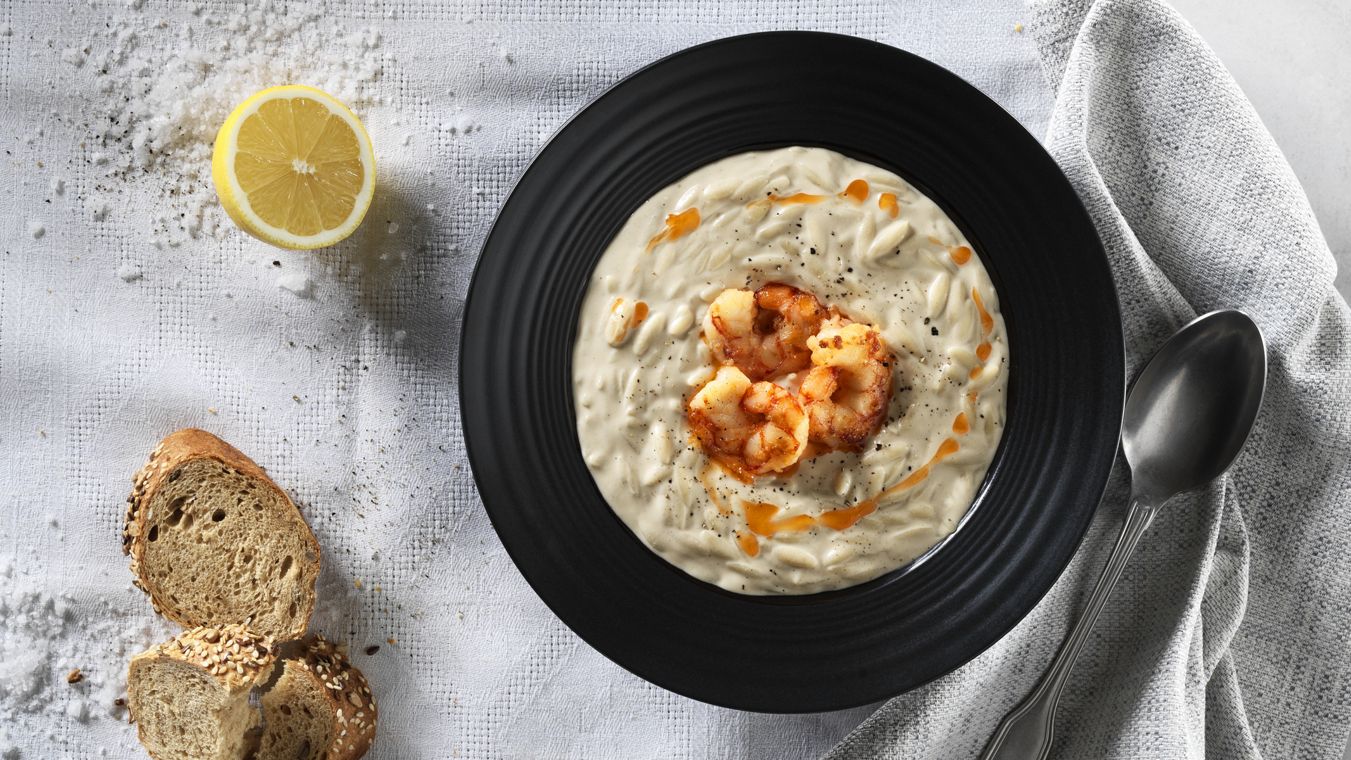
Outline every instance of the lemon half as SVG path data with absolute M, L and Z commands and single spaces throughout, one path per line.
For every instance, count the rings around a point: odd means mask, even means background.
M 375 163 L 370 139 L 359 119 L 340 101 L 317 89 L 300 85 L 285 85 L 262 90 L 239 105 L 222 125 L 215 140 L 212 163 L 212 179 L 224 210 L 242 229 L 265 242 L 288 249 L 310 249 L 333 245 L 349 236 L 360 224 L 374 195 Z

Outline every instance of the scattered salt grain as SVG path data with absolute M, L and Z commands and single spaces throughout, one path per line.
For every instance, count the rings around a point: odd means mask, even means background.
M 412 138 L 412 134 L 406 134 L 402 140 L 402 145 L 407 146 L 411 144 Z
M 313 294 L 313 282 L 311 278 L 301 273 L 295 272 L 280 275 L 276 281 L 277 287 L 290 292 L 300 298 L 311 298 Z
M 0 37 L 8 37 L 12 36 L 12 28 L 9 24 L 0 25 Z
M 125 14 L 115 15 L 90 42 L 89 63 L 84 68 L 103 95 L 91 123 L 96 125 L 89 137 L 92 163 L 106 167 L 107 178 L 125 180 L 135 192 L 149 194 L 144 207 L 161 209 L 144 224 L 154 245 L 174 247 L 202 234 L 218 238 L 229 228 L 216 201 L 210 170 L 214 135 L 227 116 L 243 100 L 265 87 L 294 82 L 317 86 L 360 113 L 378 102 L 368 86 L 380 78 L 388 61 L 378 32 L 370 28 L 352 29 L 335 22 L 321 7 L 293 5 L 272 0 L 255 3 L 219 6 L 200 4 L 191 9 L 197 17 L 170 24 L 164 19 Z M 140 8 L 140 0 L 131 0 L 131 8 Z
M 135 653 L 170 635 L 169 626 L 157 620 L 146 621 L 139 602 L 140 593 L 130 588 L 118 593 L 116 599 L 79 593 L 70 595 L 49 590 L 60 583 L 58 574 L 34 548 L 19 554 L 0 551 L 0 680 L 0 759 L 79 755 L 85 751 L 66 744 L 68 738 L 52 729 L 73 723 L 86 724 L 107 720 L 122 722 L 126 714 L 116 701 L 125 698 L 126 661 Z M 70 670 L 78 665 L 81 676 L 72 683 Z
M 65 62 L 78 68 L 86 62 L 88 56 L 86 51 L 74 48 L 63 49 L 60 55 L 61 59 Z
M 139 265 L 129 262 L 125 262 L 118 267 L 116 271 L 117 276 L 124 282 L 129 283 L 139 280 L 143 278 L 143 271 Z
M 66 716 L 72 720 L 82 723 L 88 722 L 90 716 L 89 711 L 89 705 L 83 701 L 79 700 L 67 702 L 66 711 Z
M 452 132 L 458 132 L 461 134 L 467 134 L 476 129 L 477 125 L 471 118 L 465 115 L 459 115 L 452 128 Z
M 393 341 L 397 344 L 401 344 L 405 341 L 407 336 L 407 332 L 403 329 L 399 329 L 393 332 Z
M 399 224 L 396 222 L 390 222 L 387 226 L 387 234 L 394 235 L 399 231 Z
M 45 225 L 40 220 L 30 220 L 27 224 L 27 229 L 32 238 L 39 239 L 45 235 L 46 231 Z
M 63 178 L 56 177 L 52 179 L 50 183 L 50 189 L 52 193 L 59 196 L 64 195 L 65 189 L 65 182 Z

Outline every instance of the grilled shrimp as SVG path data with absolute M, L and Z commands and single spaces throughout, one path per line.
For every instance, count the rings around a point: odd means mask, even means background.
M 826 308 L 811 294 L 783 283 L 770 283 L 753 292 L 740 289 L 726 289 L 710 304 L 703 323 L 704 336 L 716 364 L 736 366 L 753 382 L 805 369 L 812 363 L 806 339 L 816 332 L 827 316 Z
M 753 382 L 737 367 L 725 366 L 695 394 L 688 404 L 688 420 L 698 442 L 711 457 L 739 476 L 753 476 L 785 469 L 797 462 L 807 448 L 809 424 L 801 406 L 790 392 L 771 382 Z
M 892 379 L 891 356 L 878 330 L 864 324 L 854 323 L 837 316 L 828 321 L 807 342 L 810 348 L 812 368 L 801 385 L 802 406 L 808 417 L 811 442 L 833 449 L 858 450 L 881 424 L 889 401 Z

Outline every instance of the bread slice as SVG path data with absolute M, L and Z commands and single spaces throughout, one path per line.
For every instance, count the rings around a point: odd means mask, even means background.
M 287 654 L 281 663 L 282 670 L 276 682 L 263 694 L 261 699 L 265 726 L 259 745 L 258 760 L 356 760 L 369 749 L 376 733 L 377 709 L 366 679 L 349 661 L 342 650 L 318 635 L 299 642 L 300 650 L 293 655 Z
M 186 627 L 246 623 L 255 632 L 281 640 L 299 638 L 305 631 L 315 604 L 315 585 L 321 568 L 318 541 L 291 500 L 253 461 L 218 437 L 198 429 L 182 429 L 168 436 L 155 448 L 145 466 L 134 477 L 123 533 L 123 552 L 129 554 L 137 585 L 148 593 L 156 611 Z
M 249 700 L 251 690 L 271 677 L 276 657 L 271 641 L 241 625 L 193 628 L 131 659 L 127 687 L 129 709 L 138 726 L 138 738 L 153 759 L 160 760 L 242 760 L 254 751 L 260 719 L 259 711 Z

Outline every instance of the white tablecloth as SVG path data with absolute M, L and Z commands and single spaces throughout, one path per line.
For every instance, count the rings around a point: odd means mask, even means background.
M 866 716 L 868 709 L 813 716 L 764 716 L 713 708 L 665 692 L 620 670 L 571 634 L 539 602 L 509 561 L 486 520 L 464 461 L 455 373 L 461 307 L 475 254 L 500 202 L 529 158 L 565 119 L 619 78 L 658 57 L 704 40 L 768 28 L 828 29 L 873 38 L 928 56 L 971 80 L 1040 136 L 1052 103 L 1019 5 L 981 2 L 630 2 L 510 0 L 480 4 L 332 1 L 309 14 L 300 6 L 243 11 L 226 3 L 10 1 L 0 7 L 0 339 L 0 445 L 8 496 L 0 513 L 0 757 L 141 757 L 125 715 L 114 707 L 129 654 L 171 632 L 130 583 L 117 536 L 130 477 L 160 436 L 189 424 L 214 431 L 257 459 L 300 504 L 325 548 L 316 628 L 351 644 L 356 663 L 369 675 L 382 711 L 375 758 L 468 757 L 783 758 L 819 755 Z M 379 163 L 378 195 L 362 230 L 334 251 L 289 254 L 258 243 L 221 220 L 201 182 L 212 126 L 251 89 L 288 81 L 315 84 L 350 100 L 370 129 Z M 76 666 L 85 679 L 69 686 L 64 674 Z

